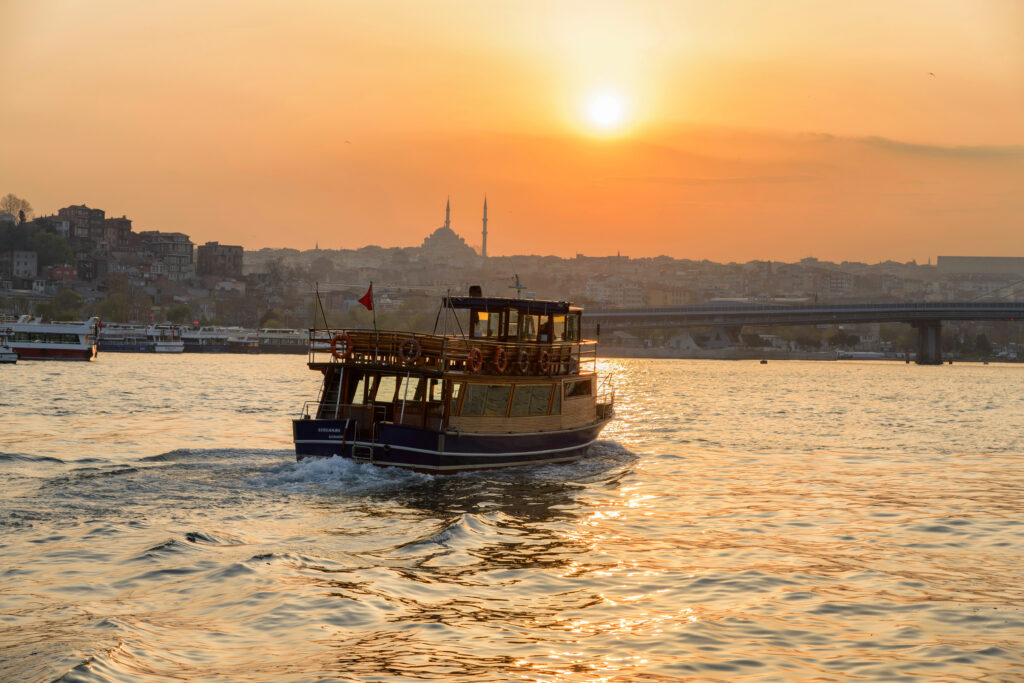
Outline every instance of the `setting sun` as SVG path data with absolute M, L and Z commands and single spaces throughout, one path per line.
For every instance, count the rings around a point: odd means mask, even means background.
M 586 104 L 586 113 L 587 119 L 592 128 L 605 133 L 612 132 L 621 129 L 625 122 L 625 116 L 626 112 L 624 100 L 619 93 L 608 90 L 592 93 L 588 98 Z

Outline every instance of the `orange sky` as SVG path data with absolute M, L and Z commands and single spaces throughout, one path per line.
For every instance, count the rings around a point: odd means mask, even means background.
M 923 260 L 939 254 L 1024 255 L 1024 3 L 1011 1 L 821 3 L 814 1 L 617 3 L 579 2 L 411 2 L 139 0 L 2 0 L 0 12 L 0 192 L 26 197 L 41 214 L 78 202 L 134 218 L 136 228 L 187 232 L 194 241 L 295 248 L 415 245 L 442 221 L 445 196 L 452 195 L 454 229 L 478 245 L 482 195 L 489 199 L 489 251 L 493 254 L 622 254 L 745 261 L 750 259 Z M 623 108 L 622 127 L 600 132 L 587 120 L 586 99 L 600 89 L 616 94 Z

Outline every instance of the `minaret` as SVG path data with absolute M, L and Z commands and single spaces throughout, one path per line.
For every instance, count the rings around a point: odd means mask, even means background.
M 446 203 L 446 211 L 445 222 L 444 227 L 450 230 L 450 196 Z
M 482 247 L 481 254 L 485 259 L 487 256 L 487 204 L 486 193 L 485 195 L 483 209 L 483 214 Z

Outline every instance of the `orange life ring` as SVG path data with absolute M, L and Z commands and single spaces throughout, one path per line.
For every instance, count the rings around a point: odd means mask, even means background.
M 504 373 L 507 367 L 508 361 L 507 355 L 503 347 L 497 346 L 495 350 L 492 362 L 499 374 Z
M 400 344 L 399 349 L 399 354 L 404 363 L 409 363 L 415 362 L 421 355 L 421 346 L 418 340 L 414 337 L 409 337 Z
M 539 355 L 538 361 L 537 362 L 539 370 L 541 374 L 548 374 L 551 368 L 550 355 L 547 350 L 542 350 Z
M 526 375 L 529 370 L 529 355 L 526 349 L 520 349 L 517 355 L 517 366 L 520 374 Z
M 330 345 L 331 354 L 338 360 L 346 359 L 351 356 L 353 349 L 353 343 L 348 333 L 341 333 L 333 336 Z M 344 343 L 344 350 L 340 352 L 338 350 L 339 341 Z
M 483 365 L 483 355 L 479 348 L 473 347 L 469 352 L 468 357 L 469 369 L 474 373 L 479 373 Z

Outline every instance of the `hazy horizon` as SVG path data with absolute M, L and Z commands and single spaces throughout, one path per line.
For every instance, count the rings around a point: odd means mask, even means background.
M 482 201 L 489 198 L 488 250 L 491 255 L 628 255 L 735 261 L 926 261 L 942 255 L 1024 255 L 1024 4 L 993 0 L 979 3 L 871 2 L 848 8 L 795 0 L 762 7 L 741 3 L 504 3 L 354 4 L 309 0 L 284 6 L 264 1 L 222 3 L 104 0 L 87 4 L 45 0 L 7 3 L 0 10 L 0 130 L 5 130 L 0 189 L 28 199 L 39 215 L 80 203 L 134 219 L 136 229 L 186 232 L 195 241 L 295 249 L 416 246 L 444 220 L 444 200 L 452 199 L 452 228 L 471 245 L 479 245 Z

